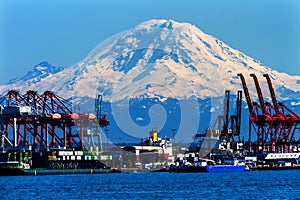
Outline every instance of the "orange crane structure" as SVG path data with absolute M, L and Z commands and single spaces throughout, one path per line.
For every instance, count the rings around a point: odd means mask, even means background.
M 17 90 L 12 90 L 5 94 L 0 101 L 1 106 L 0 121 L 0 128 L 2 139 L 0 142 L 0 147 L 5 148 L 7 147 L 12 148 L 14 147 L 28 149 L 28 148 L 37 149 L 62 148 L 66 149 L 80 147 L 84 146 L 84 141 L 89 140 L 85 138 L 92 136 L 88 133 L 95 127 L 105 127 L 109 125 L 109 120 L 106 119 L 106 115 L 97 113 L 97 115 L 89 113 L 80 113 L 80 108 L 73 105 L 68 101 L 62 98 L 50 91 L 45 91 L 41 96 L 31 89 L 24 94 L 20 94 Z
M 250 74 L 254 81 L 256 89 L 258 96 L 259 102 L 252 102 L 250 96 L 246 82 L 244 77 L 241 73 L 237 74 L 240 78 L 242 83 L 250 115 L 249 120 L 249 149 L 247 150 L 251 151 L 253 146 L 255 151 L 260 152 L 290 152 L 293 145 L 298 149 L 300 142 L 300 138 L 296 139 L 295 137 L 295 133 L 300 120 L 299 116 L 289 108 L 281 102 L 277 102 L 275 92 L 268 74 L 262 75 L 266 78 L 268 85 L 272 101 L 272 103 L 268 102 L 265 102 L 262 93 L 258 80 L 255 74 Z M 257 144 L 251 144 L 251 132 L 252 126 L 257 134 Z

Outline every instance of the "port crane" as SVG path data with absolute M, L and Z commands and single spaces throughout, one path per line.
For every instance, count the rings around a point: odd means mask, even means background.
M 276 138 L 276 140 L 279 144 L 284 146 L 282 148 L 284 153 L 287 149 L 287 151 L 290 152 L 291 146 L 293 144 L 298 146 L 300 142 L 300 137 L 297 142 L 297 140 L 295 137 L 295 132 L 297 128 L 300 121 L 300 117 L 283 103 L 277 101 L 274 88 L 273 87 L 270 76 L 267 74 L 262 75 L 266 78 L 272 101 L 273 105 L 270 106 L 273 111 L 273 119 L 275 122 L 274 141 Z M 278 148 L 278 146 L 275 146 L 277 147 L 271 146 L 274 148 Z
M 85 138 L 89 137 L 88 133 L 91 127 L 105 127 L 109 125 L 109 121 L 104 114 L 100 113 L 97 117 L 91 113 L 81 113 L 79 107 L 74 105 L 70 102 L 60 97 L 51 91 L 46 91 L 42 94 L 39 94 L 31 89 L 24 94 L 20 94 L 19 91 L 13 90 L 9 90 L 1 99 L 0 103 L 2 107 L 0 115 L 1 147 L 4 148 L 8 147 L 11 148 L 15 147 L 39 149 L 58 148 L 75 148 L 84 146 Z
M 256 123 L 257 127 L 258 145 L 258 147 L 261 147 L 262 151 L 265 147 L 265 144 L 267 144 L 271 142 L 272 138 L 271 132 L 272 128 L 272 118 L 271 113 L 267 112 L 267 110 L 263 96 L 259 83 L 258 79 L 256 75 L 252 73 L 251 75 L 249 76 L 253 78 L 258 96 L 259 102 L 259 104 L 255 102 L 255 106 L 262 112 L 258 115 L 258 119 Z
M 232 132 L 231 136 L 231 140 L 234 142 L 236 142 L 236 140 L 234 136 L 237 136 L 238 138 L 238 142 L 241 142 L 240 134 L 241 126 L 241 121 L 242 103 L 242 91 L 239 90 L 237 93 L 236 104 L 236 113 L 230 116 L 231 126 L 231 128 L 230 128 Z
M 95 111 L 97 122 L 98 120 L 99 127 L 96 128 L 95 133 L 95 134 L 98 139 L 98 146 L 99 146 L 101 150 L 103 150 L 101 138 L 100 128 L 107 127 L 110 123 L 110 122 L 107 118 L 105 114 L 102 113 L 102 95 L 98 94 L 95 99 Z M 108 139 L 107 137 L 108 133 L 108 129 L 105 129 L 106 136 L 107 142 L 108 144 Z M 94 145 L 94 143 L 92 140 L 92 145 Z M 93 137 L 90 138 L 93 140 Z
M 106 115 L 102 113 L 102 95 L 98 94 L 96 97 L 95 102 L 95 111 L 98 122 L 100 126 L 101 127 L 105 127 L 109 125 L 110 123 L 109 119 L 108 121 Z
M 230 112 L 229 106 L 230 102 L 230 91 L 226 89 L 224 100 L 223 115 L 218 116 L 218 130 L 220 131 L 221 135 L 220 134 L 221 139 L 226 140 L 228 145 L 229 143 L 231 147 L 227 146 L 227 148 L 233 149 L 234 151 L 241 150 L 239 146 L 238 148 L 238 143 L 242 142 L 241 141 L 240 135 L 241 117 L 242 97 L 242 91 L 238 91 L 237 93 L 236 102 L 236 109 L 235 114 L 233 114 L 229 116 Z
M 259 103 L 251 101 L 250 95 L 248 89 L 244 76 L 241 73 L 237 74 L 240 78 L 242 83 L 243 89 L 245 94 L 250 116 L 249 119 L 249 151 L 251 151 L 251 127 L 253 127 L 257 135 L 257 142 L 255 150 L 259 152 L 267 151 L 272 152 L 291 152 L 291 145 L 296 145 L 298 149 L 300 141 L 295 139 L 295 132 L 300 121 L 299 116 L 289 108 L 281 102 L 277 102 L 275 92 L 268 74 L 262 75 L 266 78 L 272 101 L 272 105 L 270 102 L 265 102 L 262 93 L 258 80 L 255 74 L 250 74 L 254 81 L 259 101 Z

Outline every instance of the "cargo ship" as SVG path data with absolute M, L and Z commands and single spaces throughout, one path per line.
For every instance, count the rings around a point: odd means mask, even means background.
M 78 174 L 87 173 L 91 174 L 100 173 L 111 173 L 118 172 L 118 170 L 108 167 L 101 162 L 99 157 L 84 149 L 82 150 L 61 150 L 58 149 L 54 150 L 44 151 L 39 152 L 25 151 L 12 151 L 4 152 L 0 153 L 0 176 L 21 175 L 35 175 L 58 174 Z
M 121 168 L 121 172 L 168 172 L 166 170 L 169 166 L 174 160 L 172 139 L 166 137 L 160 138 L 158 129 L 152 129 L 149 133 L 149 137 L 142 139 L 140 144 L 132 145 L 125 146 L 121 147 L 122 150 L 120 154 L 120 157 L 122 161 Z

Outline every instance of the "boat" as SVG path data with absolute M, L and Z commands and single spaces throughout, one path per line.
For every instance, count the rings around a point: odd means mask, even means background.
M 42 151 L 37 153 L 30 151 L 18 151 L 0 152 L 0 176 L 7 176 L 30 175 L 41 175 L 64 174 L 86 174 L 109 173 L 114 173 L 119 172 L 119 170 L 113 169 L 105 165 L 100 161 L 98 156 L 93 156 L 89 151 L 83 150 L 63 150 L 55 149 L 57 150 Z
M 214 165 L 212 166 L 206 166 L 206 170 L 209 172 L 213 173 L 220 172 L 241 172 L 246 171 L 246 165 Z
M 191 166 L 186 165 L 182 165 L 180 166 L 172 166 L 169 168 L 169 172 L 186 173 L 206 172 L 212 173 L 223 172 L 242 172 L 247 171 L 247 167 L 245 165 L 243 166 L 225 165 L 216 165 L 204 166 L 206 167 L 201 166 L 189 165 Z
M 248 169 L 246 165 L 244 163 L 240 162 L 233 162 L 235 163 L 231 165 L 229 164 L 224 165 L 218 164 L 216 164 L 214 160 L 206 159 L 201 159 L 193 163 L 188 162 L 177 165 L 171 165 L 169 169 L 169 172 L 186 173 L 205 172 L 213 173 L 220 172 L 240 172 L 247 171 Z
M 30 169 L 26 169 L 22 167 L 13 167 L 11 166 L 3 167 L 4 166 L 0 167 L 0 176 L 15 176 L 34 175 L 50 175 L 69 174 L 91 174 L 110 173 L 116 173 L 121 172 L 115 169 L 108 168 L 88 169 L 89 168 L 83 169 L 50 169 L 42 168 Z
M 190 173 L 203 172 L 207 172 L 206 167 L 204 166 L 188 165 L 181 165 L 177 166 L 175 165 L 171 165 L 169 168 L 169 172 L 171 173 L 175 172 L 173 173 Z
M 299 152 L 295 152 L 293 153 L 269 153 L 260 155 L 256 158 L 257 162 L 253 163 L 255 164 L 250 165 L 252 170 L 291 170 L 300 169 L 300 154 Z
M 2 161 L 4 162 L 0 162 L 0 176 L 5 176 L 14 175 L 18 176 L 19 175 L 25 175 L 27 174 L 25 170 L 26 167 L 21 164 L 17 161 Z
M 149 138 L 142 138 L 140 144 L 138 144 L 121 147 L 120 160 L 122 160 L 121 171 L 124 172 L 168 172 L 170 163 L 173 163 L 174 159 L 172 141 L 172 139 L 165 137 L 163 138 L 159 136 L 158 129 L 152 129 L 149 133 Z

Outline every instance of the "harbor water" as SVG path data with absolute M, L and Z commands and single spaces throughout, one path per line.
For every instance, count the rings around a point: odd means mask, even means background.
M 51 175 L 29 176 L 22 176 L 0 177 L 0 199 L 100 199 L 300 199 L 300 170 L 285 170 L 283 171 L 256 171 L 237 173 L 168 173 L 164 172 L 150 173 L 126 173 L 106 174 L 70 175 Z

